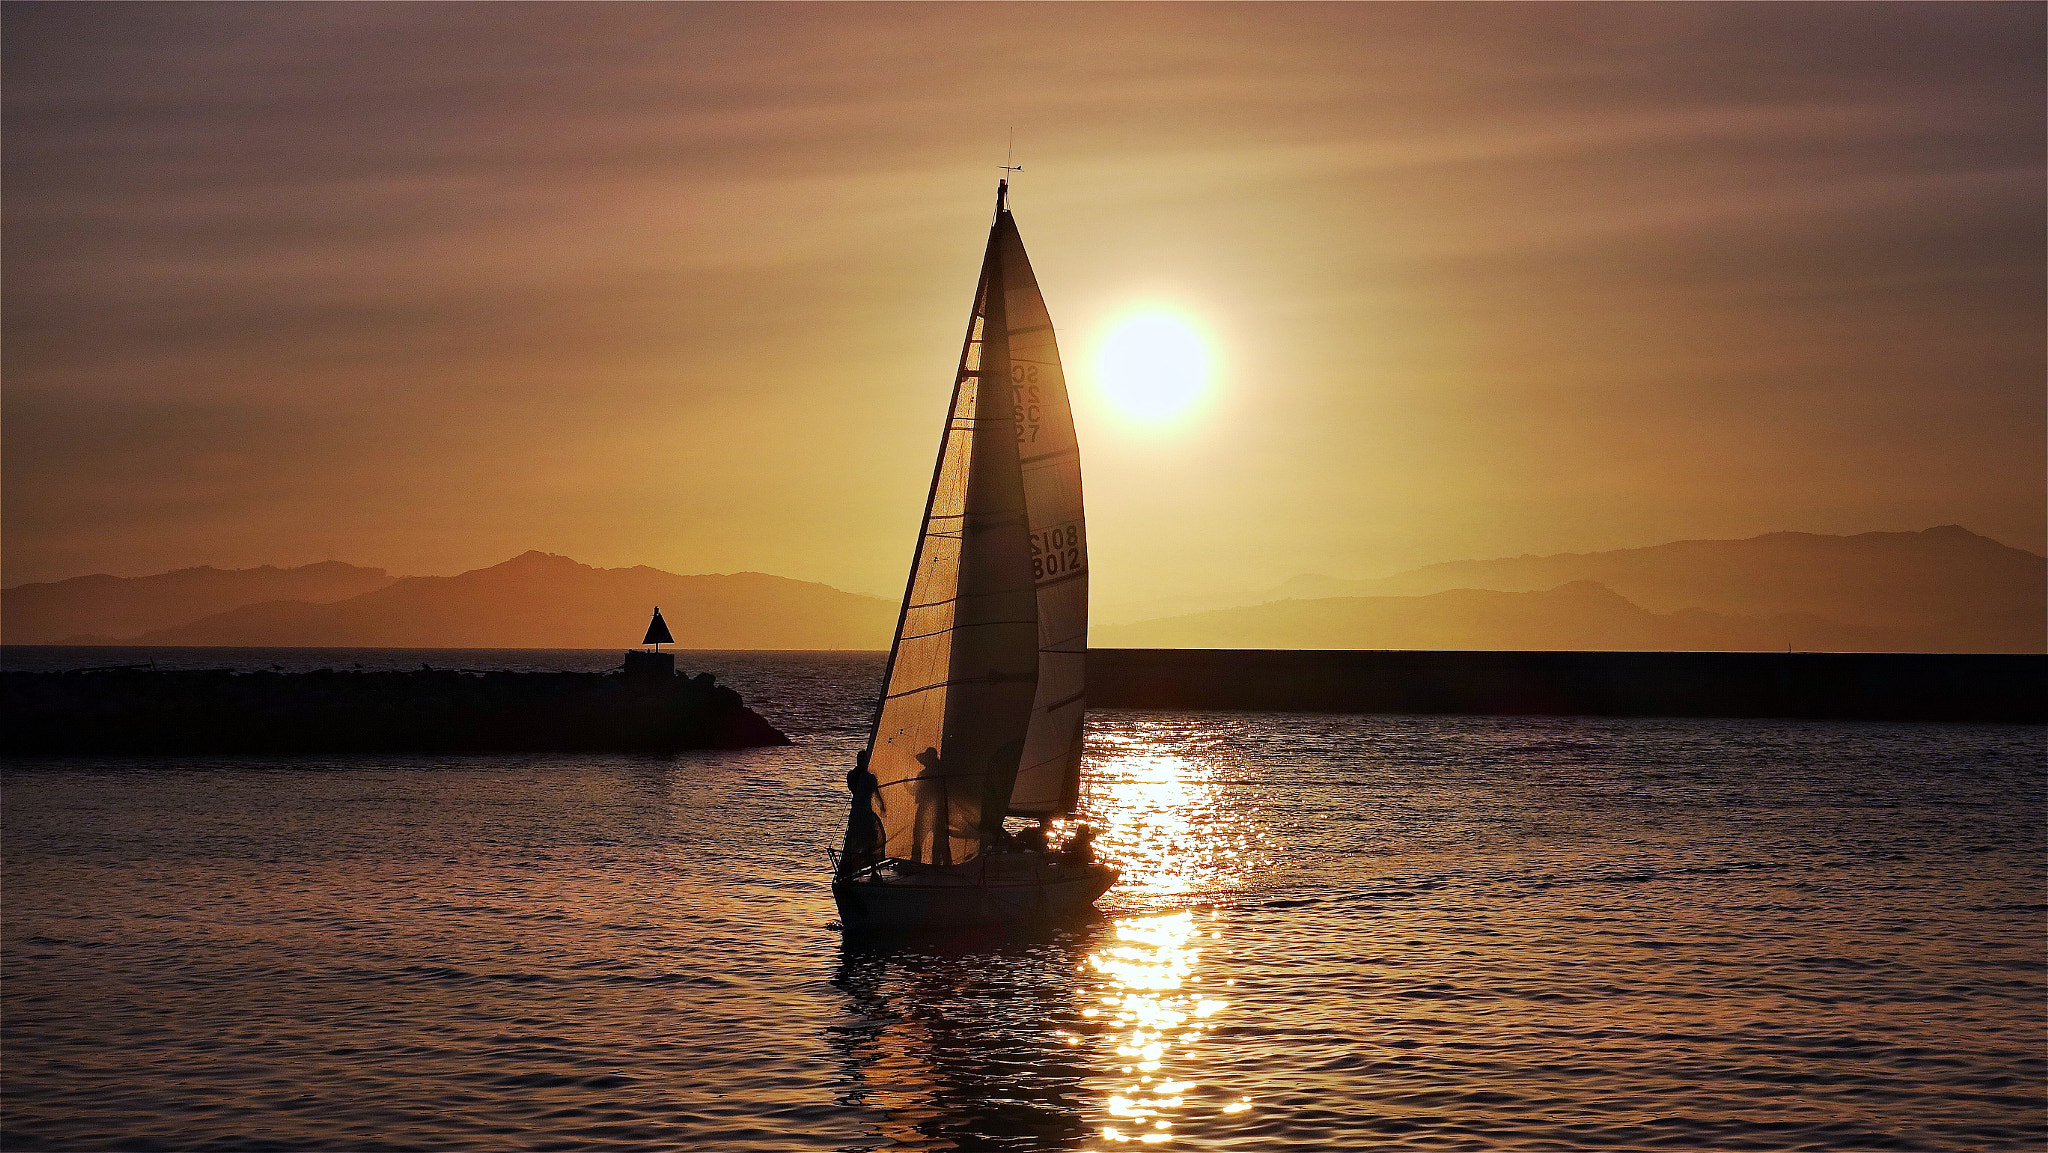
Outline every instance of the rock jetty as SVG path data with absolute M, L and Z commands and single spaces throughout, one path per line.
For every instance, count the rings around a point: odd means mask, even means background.
M 644 668 L 608 673 L 529 673 L 440 670 L 424 667 L 412 672 L 315 671 L 311 672 L 161 671 L 135 667 L 48 673 L 0 671 L 0 753 L 266 753 L 554 751 L 729 749 L 790 744 L 789 740 L 711 676 L 652 675 Z

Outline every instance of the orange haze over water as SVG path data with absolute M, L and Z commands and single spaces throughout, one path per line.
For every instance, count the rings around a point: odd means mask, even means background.
M 407 573 L 456 573 L 534 548 L 608 567 L 770 572 L 894 599 L 907 561 L 1008 130 L 1024 168 L 1013 198 L 1075 382 L 1099 601 L 1269 585 L 1306 571 L 1363 577 L 1445 559 L 1591 550 L 1782 529 L 1844 534 L 1958 523 L 2034 552 L 2043 550 L 2043 9 L 2036 5 L 1381 5 L 1346 6 L 10 6 L 5 13 L 5 581 L 341 559 Z M 1213 352 L 1209 387 L 1184 415 L 1148 423 L 1109 402 L 1091 368 L 1113 323 L 1144 308 L 1179 317 Z

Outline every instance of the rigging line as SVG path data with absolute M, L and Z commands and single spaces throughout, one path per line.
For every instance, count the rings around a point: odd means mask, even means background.
M 1043 712 L 1051 712 L 1082 699 L 1085 695 L 1085 689 L 1077 691 L 1058 701 L 1051 702 L 1042 707 Z
M 1012 596 L 1024 594 L 1029 590 L 1022 586 L 1012 586 L 987 592 L 973 593 L 960 593 L 956 590 L 953 595 L 928 602 L 920 602 L 912 603 L 907 606 L 910 610 L 917 610 L 941 607 L 958 602 L 997 596 Z M 934 632 L 920 635 L 936 635 Z M 1002 622 L 978 622 L 982 623 L 1004 623 Z
M 986 686 L 999 683 L 1021 683 L 1025 679 L 1023 674 L 1002 674 L 998 680 L 992 680 L 987 676 L 962 680 L 949 680 L 926 685 L 883 696 L 883 701 L 891 701 L 941 688 L 965 686 Z
M 997 621 L 973 622 L 964 624 L 956 622 L 945 628 L 922 634 L 907 634 L 902 637 L 905 642 L 932 638 L 972 628 L 1023 625 L 1035 625 L 1036 621 L 1014 620 L 999 620 Z
M 930 601 L 909 603 L 906 607 L 910 610 L 917 610 L 935 608 L 959 602 L 964 602 L 1001 596 L 1021 596 L 1032 591 L 1024 585 L 1005 587 L 983 592 L 962 593 L 956 590 L 952 595 Z M 975 622 L 979 623 L 1027 623 L 1025 622 Z M 1069 636 L 1070 641 L 1078 638 Z M 1053 651 L 1067 651 L 1055 649 Z
M 1030 597 L 1035 608 L 1035 597 L 1032 597 L 1033 590 L 1029 584 L 1020 584 L 1000 587 L 978 592 L 958 592 L 956 587 L 956 596 L 965 601 L 995 597 Z
M 916 785 L 920 783 L 935 781 L 966 781 L 982 779 L 990 775 L 985 772 L 960 771 L 898 778 L 878 787 L 883 788 Z
M 1022 458 L 1019 464 L 1029 464 L 1064 456 L 1077 455 L 1077 447 L 1070 447 L 1064 449 Z
M 1064 761 L 1073 753 L 1075 746 L 1070 744 L 1050 756 L 1025 766 L 1020 766 L 1019 774 Z

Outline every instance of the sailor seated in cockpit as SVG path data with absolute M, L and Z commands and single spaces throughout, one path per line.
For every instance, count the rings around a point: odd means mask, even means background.
M 1069 861 L 1083 865 L 1092 863 L 1094 859 L 1092 844 L 1097 835 L 1096 830 L 1084 825 L 1079 827 L 1060 851 L 1059 856 Z
M 1017 849 L 1043 854 L 1048 851 L 1048 836 L 1050 824 L 1049 818 L 1041 818 L 1036 825 L 1025 829 L 1015 835 L 1014 839 Z

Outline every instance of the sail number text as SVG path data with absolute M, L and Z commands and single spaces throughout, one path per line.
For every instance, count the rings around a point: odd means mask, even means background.
M 1035 580 L 1041 580 L 1074 572 L 1082 567 L 1081 534 L 1078 525 L 1070 523 L 1033 533 L 1031 537 L 1032 566 Z
M 1019 443 L 1031 443 L 1036 441 L 1039 432 L 1041 410 L 1039 380 L 1039 366 L 1034 364 L 1012 364 L 1011 371 L 1013 386 L 1013 405 Z

